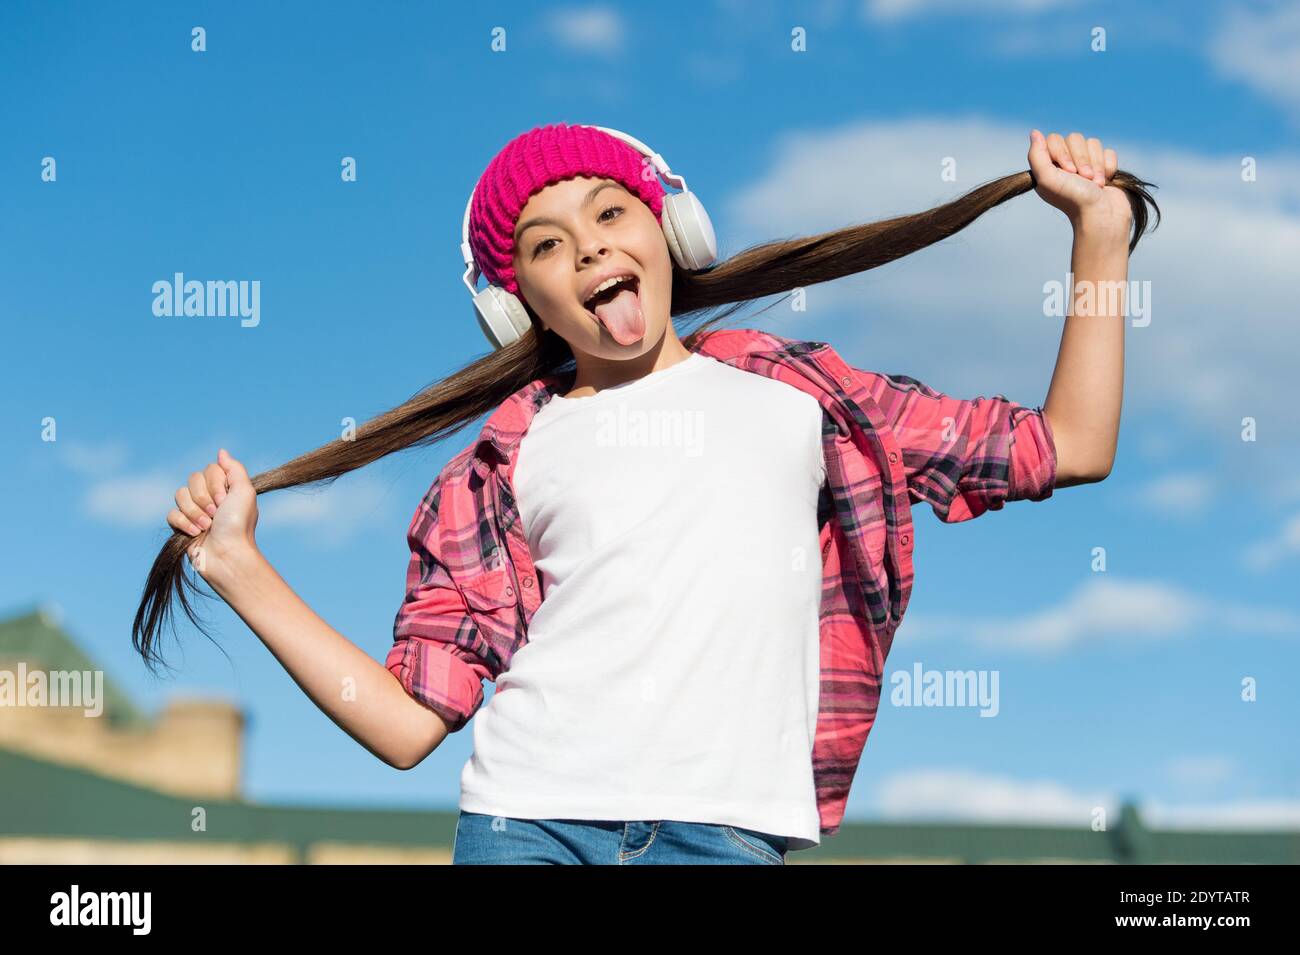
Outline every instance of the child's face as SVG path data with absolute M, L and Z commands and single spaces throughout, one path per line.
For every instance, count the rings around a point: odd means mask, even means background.
M 575 352 L 613 360 L 635 358 L 655 348 L 669 326 L 672 280 L 670 253 L 661 225 L 647 205 L 612 179 L 582 176 L 554 183 L 532 196 L 517 219 L 514 263 L 520 296 L 545 326 L 563 338 Z M 621 344 L 596 315 L 584 305 L 585 295 L 597 278 L 611 271 L 633 273 L 645 328 L 640 337 Z M 529 224 L 535 217 L 551 220 L 540 224 Z M 603 187 L 584 203 L 593 189 Z

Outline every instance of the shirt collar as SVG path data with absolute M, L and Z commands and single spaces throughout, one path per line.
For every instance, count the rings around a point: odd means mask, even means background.
M 474 449 L 474 465 L 481 475 L 496 464 L 509 465 L 534 416 L 572 379 L 572 370 L 535 379 L 509 396 L 486 420 Z M 724 361 L 740 353 L 766 347 L 772 339 L 764 332 L 754 329 L 718 329 L 705 334 L 692 351 Z
M 535 415 L 550 399 L 561 390 L 572 374 L 554 374 L 533 380 L 504 400 L 485 422 L 474 450 L 475 458 L 489 466 L 495 463 L 507 464 L 512 460 L 517 447 Z

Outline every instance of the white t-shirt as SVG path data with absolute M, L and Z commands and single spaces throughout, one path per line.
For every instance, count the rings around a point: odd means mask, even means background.
M 461 775 L 461 809 L 518 818 L 691 821 L 731 825 L 789 837 L 791 850 L 819 844 L 819 820 L 811 761 L 820 690 L 819 608 L 822 578 L 816 505 L 825 476 L 821 434 L 823 413 L 815 398 L 785 383 L 738 369 L 694 352 L 687 359 L 638 379 L 582 398 L 553 397 L 533 418 L 518 450 L 513 486 L 543 598 L 530 623 L 528 643 L 519 649 L 474 721 L 474 750 Z

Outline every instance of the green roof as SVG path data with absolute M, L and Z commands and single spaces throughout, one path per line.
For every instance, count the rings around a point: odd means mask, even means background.
M 316 842 L 376 844 L 410 848 L 447 848 L 453 843 L 456 812 L 258 805 L 239 799 L 177 796 L 0 748 L 0 826 L 0 837 L 44 837 L 183 842 L 191 844 L 287 843 L 305 857 L 307 847 Z M 191 828 L 196 806 L 206 811 L 205 831 L 195 831 Z
M 289 843 L 303 860 L 313 842 L 379 845 L 408 848 L 451 848 L 457 816 L 456 809 L 435 811 L 254 804 L 246 801 L 179 797 L 0 748 L 0 837 L 47 837 L 186 842 L 193 844 Z M 890 859 L 945 860 L 969 863 L 1049 860 L 1108 863 L 1300 863 L 1300 833 L 1289 831 L 1182 832 L 1145 830 L 1131 807 L 1125 807 L 1113 831 L 1095 832 L 1086 827 L 945 824 L 845 823 L 838 834 L 816 848 L 791 854 L 791 860 L 810 863 L 840 859 Z M 190 830 L 195 806 L 206 810 L 206 831 Z
M 63 630 L 57 621 L 57 610 L 37 607 L 29 612 L 0 621 L 0 663 L 23 661 L 29 669 L 76 672 L 101 670 Z M 128 696 L 105 673 L 103 686 L 104 700 L 104 717 L 117 728 L 142 728 L 152 724 L 152 718 L 134 705 Z

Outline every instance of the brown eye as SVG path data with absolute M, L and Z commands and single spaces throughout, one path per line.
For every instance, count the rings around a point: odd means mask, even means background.
M 535 258 L 540 254 L 544 254 L 548 250 L 547 243 L 558 241 L 552 238 L 548 238 L 537 243 L 534 247 L 532 253 L 532 257 Z M 603 219 L 608 212 L 616 212 L 620 215 L 625 212 L 625 208 L 617 205 L 611 205 L 603 210 L 598 218 L 604 221 L 612 221 L 616 216 L 608 220 Z

